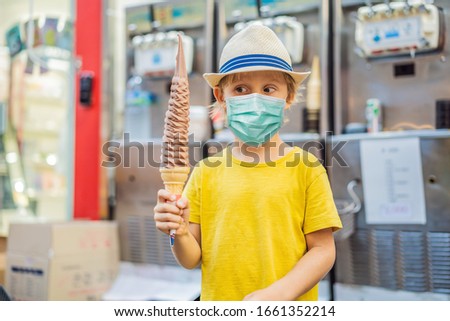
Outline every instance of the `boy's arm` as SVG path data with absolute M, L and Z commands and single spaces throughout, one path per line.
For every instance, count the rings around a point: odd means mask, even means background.
M 200 263 L 201 259 L 201 244 L 200 225 L 195 223 L 189 223 L 189 230 L 187 233 L 180 235 L 177 234 L 174 246 L 172 247 L 172 251 L 179 264 L 188 269 L 192 269 L 196 267 Z
M 317 284 L 329 271 L 333 266 L 335 259 L 335 245 L 331 227 L 310 233 L 306 235 L 306 240 L 308 248 L 307 252 L 298 262 L 291 271 L 287 273 L 284 277 L 265 288 L 251 293 L 244 298 L 244 300 L 267 300 L 274 301 L 278 300 L 285 301 L 295 300 L 300 296 L 304 294 Z

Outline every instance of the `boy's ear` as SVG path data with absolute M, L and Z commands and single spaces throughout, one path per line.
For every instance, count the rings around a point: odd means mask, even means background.
M 287 104 L 291 105 L 294 101 L 295 95 L 294 93 L 288 93 L 287 99 L 286 100 Z
M 293 93 L 289 93 L 286 99 L 286 103 L 285 108 L 286 110 L 289 109 L 294 102 L 295 99 L 295 95 Z
M 224 102 L 224 98 L 223 91 L 217 86 L 215 86 L 213 90 L 213 93 L 215 98 L 217 102 L 222 103 Z

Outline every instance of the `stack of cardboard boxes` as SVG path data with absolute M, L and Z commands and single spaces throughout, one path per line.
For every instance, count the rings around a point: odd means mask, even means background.
M 117 224 L 113 222 L 91 221 L 81 222 L 47 223 L 19 223 L 11 224 L 9 232 L 6 259 L 6 289 L 13 300 L 100 300 L 102 296 L 110 287 L 114 281 L 118 272 L 119 264 L 119 250 Z

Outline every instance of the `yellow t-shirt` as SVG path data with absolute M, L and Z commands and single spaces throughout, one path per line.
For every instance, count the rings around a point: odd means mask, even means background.
M 202 279 L 201 300 L 241 300 L 248 294 L 256 290 L 264 288 L 286 275 L 307 251 L 305 234 L 326 228 L 338 229 L 342 227 L 333 199 L 327 175 L 324 168 L 314 156 L 296 147 L 285 156 L 272 163 L 251 164 L 240 161 L 233 157 L 229 148 L 220 154 L 202 160 L 194 169 L 184 192 L 190 203 L 190 221 L 201 225 L 202 269 Z M 318 300 L 318 285 L 297 299 L 302 300 Z

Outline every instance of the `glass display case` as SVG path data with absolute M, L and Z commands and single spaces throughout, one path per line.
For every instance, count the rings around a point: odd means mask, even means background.
M 61 59 L 54 60 L 60 65 L 58 69 L 50 66 L 43 72 L 42 67 L 35 63 L 29 61 L 27 55 L 23 54 L 12 61 L 13 68 L 10 125 L 15 130 L 19 153 L 18 158 L 22 164 L 24 179 L 24 189 L 30 200 L 29 207 L 32 213 L 41 216 L 64 218 L 66 210 L 64 206 L 67 195 L 66 166 L 66 152 L 69 145 L 67 129 L 68 98 L 68 78 L 69 66 L 68 62 Z
M 73 27 L 71 12 L 72 1 L 50 1 L 40 2 L 33 7 L 34 1 L 20 1 L 15 5 L 7 3 L 2 10 L 2 21 L 4 14 L 16 15 L 15 19 L 8 17 L 9 24 L 1 23 L 0 28 L 4 41 L 0 45 L 0 112 L 0 234 L 7 234 L 9 223 L 18 220 L 60 221 L 72 218 L 72 193 L 74 110 L 74 86 Z M 43 14 L 54 11 L 54 14 Z

